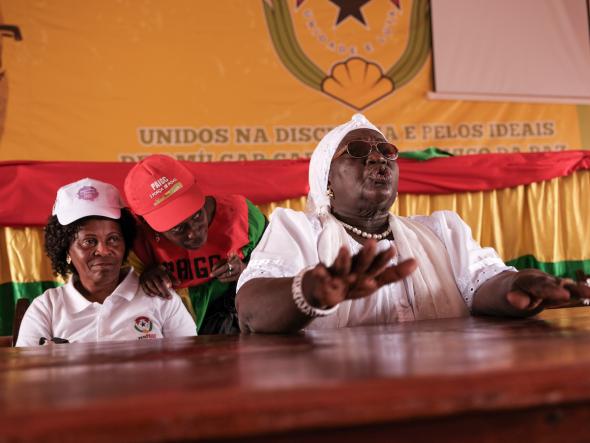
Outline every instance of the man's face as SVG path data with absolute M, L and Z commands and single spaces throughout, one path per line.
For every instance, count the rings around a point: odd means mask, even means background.
M 162 233 L 163 236 L 176 245 L 185 249 L 198 249 L 206 243 L 208 234 L 208 226 L 209 222 L 204 205 L 202 208 L 180 223 L 169 230 Z

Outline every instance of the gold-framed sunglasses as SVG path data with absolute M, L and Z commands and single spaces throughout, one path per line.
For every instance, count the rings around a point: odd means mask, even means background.
M 398 148 L 390 142 L 381 142 L 362 140 L 351 140 L 346 144 L 345 149 L 341 150 L 337 157 L 341 156 L 346 151 L 352 158 L 364 158 L 369 156 L 373 149 L 379 153 L 383 157 L 387 160 L 395 160 L 398 158 L 399 152 Z

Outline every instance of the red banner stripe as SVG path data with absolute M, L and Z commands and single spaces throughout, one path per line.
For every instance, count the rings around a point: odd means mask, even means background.
M 590 151 L 565 151 L 548 153 L 485 154 L 433 159 L 424 162 L 399 158 L 400 176 L 399 193 L 439 194 L 507 188 L 569 175 L 579 169 L 590 169 Z M 0 226 L 43 226 L 51 210 L 57 189 L 61 186 L 85 177 L 90 177 L 114 184 L 121 189 L 126 175 L 134 163 L 106 162 L 26 162 L 13 161 L 0 163 Z M 269 160 L 265 161 L 235 162 L 185 163 L 195 174 L 206 193 L 236 193 L 244 195 L 256 204 L 261 204 L 304 196 L 308 190 L 308 160 Z

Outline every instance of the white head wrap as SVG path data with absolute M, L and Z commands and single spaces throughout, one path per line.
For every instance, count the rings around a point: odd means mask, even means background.
M 318 251 L 321 261 L 328 266 L 332 264 L 341 246 L 347 244 L 347 234 L 342 226 L 330 212 L 330 200 L 327 194 L 328 178 L 332 159 L 336 150 L 345 136 L 350 132 L 357 129 L 371 129 L 381 133 L 364 115 L 357 113 L 347 122 L 333 129 L 324 136 L 317 146 L 312 155 L 309 167 L 309 185 L 310 189 L 307 200 L 307 212 L 311 212 L 318 216 L 322 225 L 322 231 L 318 239 Z
M 323 212 L 330 213 L 330 201 L 327 193 L 328 178 L 332 159 L 336 150 L 343 139 L 350 132 L 357 129 L 371 129 L 381 133 L 364 115 L 358 113 L 353 115 L 351 120 L 333 129 L 324 136 L 315 149 L 311 157 L 309 168 L 309 185 L 310 189 L 307 200 L 307 211 L 319 215 Z

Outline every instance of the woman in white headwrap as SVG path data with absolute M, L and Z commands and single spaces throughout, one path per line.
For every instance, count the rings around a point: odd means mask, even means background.
M 356 114 L 350 121 L 333 129 L 318 144 L 310 160 L 308 207 L 304 213 L 280 208 L 272 214 L 270 223 L 239 281 L 236 301 L 242 331 L 259 332 L 289 332 L 304 328 L 330 328 L 426 319 L 466 316 L 471 312 L 502 315 L 523 316 L 535 314 L 545 306 L 566 302 L 570 295 L 559 281 L 537 270 L 517 271 L 504 264 L 493 249 L 480 247 L 472 238 L 470 228 L 452 211 L 438 211 L 427 217 L 396 217 L 389 212 L 397 194 L 398 177 L 397 148 L 387 142 L 379 130 L 361 114 Z

